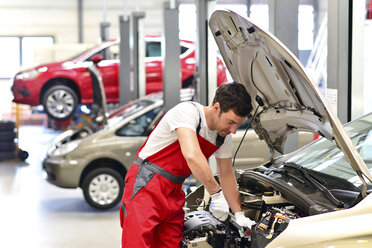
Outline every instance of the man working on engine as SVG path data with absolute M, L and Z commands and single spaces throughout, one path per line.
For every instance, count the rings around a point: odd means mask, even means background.
M 137 157 L 128 172 L 125 179 L 125 188 L 120 211 L 120 219 L 123 230 L 122 235 L 122 247 L 178 247 L 183 236 L 183 229 L 184 213 L 183 208 L 185 197 L 182 187 L 183 180 L 191 174 L 200 181 L 211 196 L 210 210 L 219 220 L 226 220 L 230 208 L 235 215 L 238 224 L 250 227 L 253 222 L 243 214 L 236 179 L 232 167 L 231 144 L 232 140 L 231 133 L 235 133 L 239 125 L 243 123 L 252 109 L 250 97 L 244 86 L 238 83 L 228 83 L 220 86 L 217 90 L 212 105 L 208 106 L 203 106 L 195 102 L 184 102 L 177 105 L 166 113 L 146 141 L 138 151 Z M 215 180 L 207 160 L 212 154 L 216 155 L 220 184 Z

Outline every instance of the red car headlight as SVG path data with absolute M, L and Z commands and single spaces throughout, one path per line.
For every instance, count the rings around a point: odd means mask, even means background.
M 18 80 L 31 80 L 37 77 L 42 73 L 47 71 L 48 68 L 46 67 L 41 67 L 41 68 L 25 71 L 17 74 L 15 77 Z

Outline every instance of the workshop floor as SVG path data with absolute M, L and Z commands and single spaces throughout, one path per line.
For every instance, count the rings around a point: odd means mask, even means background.
M 102 211 L 91 208 L 84 200 L 81 189 L 62 189 L 47 183 L 43 176 L 41 162 L 50 143 L 59 133 L 40 126 L 22 126 L 19 133 L 20 139 L 20 147 L 30 154 L 26 162 L 12 161 L 0 162 L 0 247 L 13 248 L 25 247 L 50 248 L 63 248 L 70 247 L 79 248 L 120 247 L 121 231 L 119 223 L 119 205 L 107 211 Z

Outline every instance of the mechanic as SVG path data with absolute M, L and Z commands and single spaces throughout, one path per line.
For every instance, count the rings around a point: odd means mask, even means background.
M 252 109 L 250 97 L 243 85 L 238 83 L 224 83 L 217 90 L 212 105 L 204 106 L 195 102 L 183 102 L 170 109 L 159 122 L 145 142 L 139 149 L 135 160 L 128 172 L 125 179 L 125 186 L 120 213 L 120 219 L 122 230 L 122 247 L 178 247 L 183 236 L 184 209 L 185 195 L 182 189 L 182 185 L 185 179 L 192 173 L 194 177 L 200 181 L 211 196 L 210 210 L 217 219 L 224 221 L 228 218 L 229 207 L 234 214 L 238 224 L 250 227 L 254 222 L 243 215 L 236 179 L 232 166 L 231 146 L 232 140 L 231 133 L 235 133 L 239 125 L 243 123 Z M 207 160 L 213 153 L 216 158 L 218 168 L 220 185 L 215 179 Z

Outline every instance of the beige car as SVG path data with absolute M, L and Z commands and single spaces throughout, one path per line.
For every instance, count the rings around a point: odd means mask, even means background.
M 82 188 L 86 201 L 95 208 L 106 209 L 115 206 L 121 199 L 124 187 L 123 180 L 136 155 L 138 149 L 144 142 L 156 123 L 163 114 L 162 107 L 162 93 L 154 93 L 125 106 L 112 113 L 106 126 L 96 132 L 86 128 L 75 131 L 69 130 L 58 136 L 48 150 L 47 155 L 43 162 L 43 167 L 47 175 L 47 181 L 62 188 Z M 256 167 L 269 159 L 269 151 L 264 141 L 259 140 L 253 129 L 249 129 L 236 157 L 235 164 L 237 168 L 243 168 Z M 244 124 L 233 137 L 233 155 L 244 134 L 247 123 Z M 193 91 L 184 88 L 181 92 L 181 99 L 191 99 Z M 313 140 L 313 135 L 304 133 L 301 137 L 301 143 L 307 143 Z
M 363 248 L 372 247 L 372 161 L 372 113 L 365 115 L 343 127 L 317 86 L 313 83 L 296 57 L 275 37 L 258 26 L 254 22 L 231 11 L 218 10 L 211 15 L 209 26 L 230 73 L 235 82 L 243 83 L 250 93 L 253 107 L 250 119 L 253 129 L 267 144 L 271 150 L 283 151 L 287 135 L 292 132 L 307 131 L 319 134 L 322 138 L 292 153 L 274 158 L 256 169 L 235 171 L 238 183 L 242 209 L 245 215 L 257 223 L 248 227 L 238 225 L 232 212 L 229 219 L 225 221 L 219 221 L 209 211 L 210 196 L 200 187 L 186 197 L 186 206 L 190 211 L 185 215 L 184 234 L 181 247 L 215 247 L 268 248 L 273 247 L 300 248 L 328 247 L 347 248 L 352 247 Z

